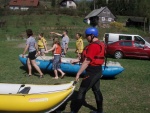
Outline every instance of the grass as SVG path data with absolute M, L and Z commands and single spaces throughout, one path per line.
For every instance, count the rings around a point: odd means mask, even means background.
M 81 27 L 86 27 L 88 26 L 84 23 L 83 22 L 83 18 L 79 17 L 73 17 L 65 15 L 54 15 L 46 14 L 44 15 L 11 15 L 0 17 L 0 19 L 5 20 L 6 20 L 6 25 L 0 29 L 1 40 L 5 40 L 7 35 L 8 36 L 18 38 L 23 38 L 22 36 L 27 28 L 31 28 L 34 32 L 36 36 L 37 35 L 42 32 L 44 32 L 46 38 L 50 38 L 51 36 L 49 32 L 53 31 L 62 33 L 63 30 L 67 29 L 69 32 L 70 38 L 74 38 L 74 36 L 77 32 L 81 32 L 80 28 L 81 29 L 84 29 Z M 78 28 L 73 28 L 73 27 L 77 27 Z
M 131 59 L 121 59 L 119 60 L 111 58 L 107 59 L 113 61 L 121 63 L 121 64 L 125 69 L 125 71 L 118 75 L 113 79 L 101 79 L 101 89 L 104 99 L 104 112 L 107 113 L 128 113 L 126 112 L 133 113 L 149 113 L 150 109 L 150 77 L 149 60 Z M 25 42 L 21 40 L 19 41 L 0 41 L 0 51 L 1 55 L 0 56 L 0 83 L 19 83 L 23 84 L 27 83 L 36 84 L 49 84 L 62 83 L 66 83 L 71 81 L 74 80 L 74 76 L 70 75 L 67 75 L 64 79 L 54 80 L 51 78 L 54 76 L 53 73 L 45 73 L 45 78 L 41 79 L 35 76 L 29 77 L 31 78 L 25 77 L 27 70 L 23 67 L 18 58 L 18 55 L 22 53 L 23 52 L 23 48 L 18 48 L 19 43 L 20 44 L 25 43 Z M 86 100 L 88 104 L 94 107 L 96 107 L 94 96 L 91 90 L 89 90 L 86 96 Z M 91 110 L 87 107 L 83 106 L 80 110 L 80 113 L 87 113 Z M 70 111 L 70 108 L 71 100 L 66 103 L 65 111 Z M 68 57 L 73 57 L 76 55 L 72 52 L 68 52 Z M 75 95 L 78 90 L 80 83 L 80 81 L 76 86 L 75 91 Z M 72 48 L 74 48 L 74 41 L 71 41 L 69 45 Z M 37 74 L 36 71 L 35 74 Z
M 27 68 L 23 67 L 17 56 L 23 52 L 23 48 L 20 48 L 17 46 L 26 42 L 21 40 L 26 36 L 24 31 L 28 28 L 33 29 L 35 35 L 39 35 L 37 33 L 44 32 L 49 44 L 50 42 L 49 38 L 54 37 L 48 33 L 51 31 L 61 32 L 65 29 L 68 29 L 69 33 L 69 37 L 71 38 L 71 42 L 68 44 L 71 49 L 75 48 L 74 37 L 77 32 L 84 33 L 85 28 L 89 26 L 82 22 L 84 17 L 73 17 L 65 15 L 60 15 L 47 14 L 43 15 L 11 15 L 0 17 L 0 19 L 6 20 L 6 25 L 0 29 L 0 54 L 1 52 L 0 59 L 0 83 L 19 83 L 23 84 L 27 83 L 36 84 L 45 84 L 66 83 L 74 80 L 74 76 L 68 74 L 64 79 L 60 80 L 53 80 L 52 78 L 55 74 L 46 72 L 45 74 L 45 78 L 41 79 L 35 76 L 28 78 L 24 76 L 27 74 Z M 149 60 L 131 59 L 121 59 L 119 60 L 111 58 L 108 58 L 108 60 L 119 62 L 125 69 L 125 71 L 114 78 L 116 79 L 101 79 L 101 89 L 104 99 L 104 112 L 107 113 L 128 113 L 126 112 L 135 113 L 149 113 L 150 109 L 150 79 Z M 136 28 L 127 28 L 127 31 L 121 32 L 124 33 L 138 34 L 145 37 L 149 37 L 149 33 L 145 33 L 141 30 Z M 87 103 L 94 107 L 96 107 L 94 96 L 91 90 L 86 94 L 86 99 Z M 101 40 L 105 32 L 119 32 L 115 29 L 109 28 L 104 29 L 100 28 L 100 38 Z M 82 106 L 80 113 L 87 113 L 91 110 L 87 107 Z M 70 111 L 71 100 L 66 103 L 65 111 Z M 73 51 L 69 51 L 66 57 L 75 57 L 75 53 Z M 119 22 L 123 22 L 127 19 L 124 17 L 120 17 L 119 15 L 118 20 Z M 78 90 L 80 82 L 76 86 L 74 97 Z M 13 40 L 7 41 L 7 37 L 10 37 L 12 39 L 16 39 L 17 41 Z
M 90 26 L 86 24 L 83 21 L 84 17 L 71 16 L 63 15 L 59 15 L 49 14 L 47 13 L 43 15 L 37 15 L 33 14 L 29 15 L 10 15 L 2 16 L 1 15 L 0 20 L 6 20 L 6 22 L 5 26 L 1 27 L 0 30 L 0 39 L 2 40 L 6 40 L 7 36 L 8 37 L 15 39 L 21 39 L 25 37 L 25 31 L 27 28 L 31 28 L 34 32 L 35 35 L 37 35 L 43 31 L 46 38 L 50 38 L 54 36 L 49 34 L 51 33 L 49 32 L 53 31 L 57 32 L 62 33 L 63 30 L 66 29 L 69 31 L 69 36 L 72 40 L 74 38 L 76 33 L 79 32 L 83 34 L 84 34 L 85 27 L 86 28 Z M 110 28 L 99 28 L 99 35 L 100 39 L 102 39 L 104 35 L 104 33 L 109 32 L 123 33 L 132 34 L 138 34 L 144 37 L 149 37 L 150 35 L 150 34 L 146 32 L 144 34 L 143 30 L 136 28 L 126 28 L 126 30 L 124 31 L 120 31 L 120 29 Z M 127 18 L 128 17 L 116 16 L 118 17 L 117 22 L 119 22 L 124 23 Z

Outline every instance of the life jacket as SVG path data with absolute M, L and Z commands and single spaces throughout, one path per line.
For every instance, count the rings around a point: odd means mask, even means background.
M 57 46 L 54 51 L 54 54 L 61 54 L 61 46 L 57 44 Z
M 82 57 L 81 60 L 84 61 L 84 60 L 87 55 L 88 47 L 93 44 L 98 44 L 100 46 L 101 50 L 99 53 L 100 54 L 95 55 L 94 59 L 92 59 L 92 61 L 90 63 L 91 66 L 95 66 L 102 65 L 104 63 L 105 57 L 105 44 L 104 43 L 99 41 L 96 41 L 91 43 L 85 47 L 82 53 Z M 94 48 L 93 47 L 93 49 L 94 49 Z

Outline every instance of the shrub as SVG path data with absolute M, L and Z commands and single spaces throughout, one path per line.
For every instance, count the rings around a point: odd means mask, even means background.
M 116 22 L 112 22 L 111 24 L 110 22 L 110 27 L 113 28 L 114 28 L 118 31 L 126 31 L 128 29 L 125 28 L 123 23 Z

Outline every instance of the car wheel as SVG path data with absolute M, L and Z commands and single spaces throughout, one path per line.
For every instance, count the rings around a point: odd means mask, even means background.
M 120 51 L 116 51 L 114 55 L 115 58 L 117 59 L 121 59 L 123 57 L 123 53 Z

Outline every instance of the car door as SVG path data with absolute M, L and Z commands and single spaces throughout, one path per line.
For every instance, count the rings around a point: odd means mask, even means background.
M 125 56 L 137 56 L 139 54 L 137 49 L 134 45 L 133 47 L 133 42 L 131 41 L 122 41 L 120 44 L 122 50 Z
M 137 53 L 138 55 L 136 56 L 142 58 L 146 58 L 150 55 L 148 55 L 148 51 L 150 51 L 148 48 L 146 48 L 144 44 L 139 42 L 134 42 L 134 45 L 138 52 Z

